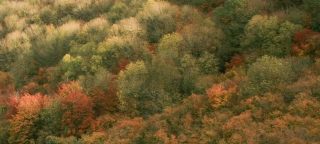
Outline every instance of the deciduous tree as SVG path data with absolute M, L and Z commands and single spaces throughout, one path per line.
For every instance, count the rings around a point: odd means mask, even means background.
M 27 94 L 22 97 L 21 98 L 18 106 L 17 107 L 17 113 L 13 118 L 11 122 L 10 132 L 9 143 L 21 143 L 25 144 L 30 143 L 36 139 L 37 137 L 36 133 L 40 126 L 39 115 L 41 110 L 47 103 L 49 99 L 47 96 L 43 96 L 39 93 L 35 95 L 31 95 Z
M 61 127 L 64 132 L 65 137 L 66 136 L 70 136 L 72 135 L 79 136 L 91 130 L 94 123 L 92 106 L 93 106 L 91 98 L 81 92 L 81 88 L 78 83 L 72 82 L 70 84 L 66 84 L 62 85 L 60 89 L 58 94 L 61 98 L 61 108 L 63 113 L 62 118 L 62 127 Z

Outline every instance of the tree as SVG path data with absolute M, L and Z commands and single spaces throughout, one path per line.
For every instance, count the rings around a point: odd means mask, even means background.
M 293 39 L 293 40 L 295 43 L 292 47 L 291 53 L 300 57 L 303 56 L 307 56 L 313 59 L 317 57 L 319 57 L 320 53 L 319 48 L 320 43 L 318 41 L 320 38 L 320 34 L 313 31 L 309 29 L 302 29 L 304 30 L 297 31 L 294 36 Z
M 194 92 L 195 88 L 195 83 L 197 79 L 200 75 L 200 71 L 197 65 L 196 64 L 196 59 L 191 55 L 186 54 L 180 59 L 180 63 L 179 70 L 181 74 L 180 92 L 186 96 L 188 96 L 192 94 Z
M 164 36 L 161 39 L 156 51 L 157 54 L 156 57 L 163 60 L 173 60 L 177 65 L 179 62 L 179 58 L 182 57 L 184 52 L 185 52 L 182 48 L 182 44 L 183 38 L 180 34 L 176 33 L 171 33 L 173 34 L 168 34 Z
M 318 32 L 320 32 L 320 25 L 319 27 L 320 23 L 320 17 L 318 13 L 319 13 L 320 3 L 319 1 L 307 0 L 302 0 L 303 4 L 303 8 L 308 12 L 308 25 L 314 30 Z
M 61 66 L 64 73 L 64 77 L 66 81 L 71 80 L 76 80 L 80 75 L 84 74 L 84 72 L 82 64 L 84 60 L 83 59 L 81 56 L 72 57 L 68 54 L 66 54 L 63 58 L 61 62 Z
M 63 113 L 62 109 L 61 100 L 60 98 L 53 98 L 55 99 L 51 99 L 48 103 L 43 109 L 40 114 L 40 120 L 42 125 L 41 130 L 47 135 L 43 136 L 44 138 L 49 135 L 58 136 L 62 135 L 61 134 L 62 118 Z
M 5 114 L 7 111 L 9 107 L 8 105 L 8 101 L 10 101 L 10 96 L 13 95 L 14 91 L 14 86 L 12 82 L 12 80 L 9 74 L 4 72 L 1 72 L 0 70 L 0 117 L 2 118 Z M 9 115 L 11 115 L 10 113 Z
M 111 82 L 113 83 L 110 83 L 106 91 L 100 88 L 93 88 L 92 93 L 93 109 L 95 112 L 95 116 L 99 116 L 108 113 L 112 113 L 117 111 L 118 109 L 118 100 L 117 93 L 118 91 L 115 82 Z
M 70 42 L 73 40 L 76 35 L 80 30 L 80 22 L 75 21 L 71 21 L 69 22 L 64 24 L 59 27 L 55 28 L 52 24 L 47 26 L 46 37 L 42 38 L 40 38 L 34 43 L 30 49 L 31 49 L 34 54 L 32 57 L 40 66 L 51 67 L 49 66 L 54 66 L 59 63 L 60 60 L 67 54 L 68 54 L 71 48 Z
M 61 127 L 64 132 L 63 135 L 68 136 L 74 135 L 78 137 L 82 134 L 83 134 L 91 130 L 94 122 L 93 117 L 93 113 L 92 106 L 93 106 L 91 98 L 81 92 L 81 87 L 78 83 L 72 82 L 69 84 L 63 84 L 59 90 L 58 96 L 62 97 L 61 98 L 61 108 L 63 113 L 62 116 L 62 127 Z
M 105 19 L 107 18 L 99 17 L 98 18 L 92 19 L 92 20 L 88 22 L 84 25 L 82 30 L 90 34 L 90 40 L 92 40 L 97 43 L 103 41 L 107 35 L 106 30 L 110 27 L 110 23 Z M 112 2 L 110 1 L 105 1 L 108 2 Z M 103 0 L 99 0 L 101 1 Z M 96 0 L 95 2 L 97 2 Z
M 267 55 L 258 59 L 256 62 L 249 66 L 249 68 L 247 72 L 248 79 L 246 83 L 241 86 L 241 88 L 242 94 L 249 95 L 251 96 L 256 94 L 261 95 L 262 95 L 266 92 L 275 92 L 277 89 L 277 85 L 282 84 L 288 84 L 291 82 L 294 75 L 292 68 L 290 64 L 287 60 L 275 58 L 276 57 L 267 56 Z
M 125 4 L 121 2 L 117 2 L 119 3 L 115 3 L 108 12 L 108 20 L 112 22 L 112 23 L 116 23 L 115 22 L 125 18 L 129 16 L 130 14 L 129 7 Z
M 107 133 L 108 133 L 105 138 L 105 143 L 134 143 L 134 141 L 132 141 L 140 135 L 140 133 L 139 133 L 143 126 L 143 118 L 139 117 L 135 117 L 137 118 L 129 119 L 124 119 L 118 120 L 114 127 L 110 128 Z
M 179 88 L 180 87 L 181 79 L 181 74 L 179 70 L 179 66 L 176 63 L 176 62 L 169 58 L 165 59 L 161 59 L 158 54 L 156 57 L 153 57 L 152 63 L 150 67 L 148 67 L 149 72 L 148 75 L 148 84 L 149 82 L 147 89 L 149 97 L 153 97 L 153 102 L 157 103 L 157 111 L 162 111 L 162 109 L 174 103 L 180 102 L 181 100 L 181 96 Z
M 3 67 L 2 65 L 1 68 L 2 70 L 9 71 L 12 67 L 12 66 L 17 60 L 20 56 L 21 55 L 25 54 L 30 49 L 31 45 L 30 40 L 27 34 L 25 33 L 17 30 L 7 34 L 5 39 L 2 40 L 0 44 L 1 46 L 0 50 L 0 54 L 4 63 Z
M 219 73 L 219 60 L 215 55 L 208 52 L 205 52 L 201 57 L 197 59 L 196 64 L 198 67 L 201 73 L 206 74 L 206 75 L 210 74 L 214 75 Z
M 202 56 L 205 52 L 214 53 L 214 52 L 218 52 L 218 54 L 222 56 L 224 50 L 223 49 L 224 42 L 222 41 L 226 38 L 222 30 L 218 28 L 214 22 L 208 19 L 204 19 L 204 20 L 198 23 L 189 25 L 186 26 L 182 29 L 181 34 L 183 38 L 183 46 L 186 50 L 184 51 L 189 51 L 194 57 L 198 58 Z
M 190 5 L 201 6 L 209 5 L 210 6 L 219 6 L 221 3 L 222 5 L 225 0 L 209 1 L 211 0 L 191 0 L 187 1 L 179 0 L 167 0 L 173 3 L 181 4 Z
M 176 12 L 169 3 L 164 1 L 160 1 L 148 0 L 145 4 L 143 8 L 143 11 L 140 11 L 137 15 L 137 17 L 140 23 L 145 26 L 146 29 L 147 37 L 148 42 L 153 43 L 157 43 L 161 39 L 163 35 L 168 34 L 175 31 L 176 29 L 176 23 L 174 19 L 174 16 Z
M 253 17 L 252 18 L 248 24 L 245 29 L 245 34 L 242 41 L 241 45 L 243 49 L 261 48 L 262 50 L 262 55 L 266 54 L 269 55 L 273 56 L 284 57 L 290 53 L 291 48 L 292 44 L 291 40 L 294 35 L 294 33 L 303 28 L 299 25 L 296 25 L 289 22 L 285 22 L 279 25 L 278 22 L 278 18 L 276 17 L 269 17 L 258 15 L 257 15 Z
M 7 120 L 0 120 L 0 139 L 1 143 L 6 144 L 10 144 L 8 143 L 8 139 L 10 136 L 10 122 Z
M 268 7 L 267 3 L 260 0 L 226 0 L 223 6 L 218 7 L 214 12 L 214 18 L 216 23 L 222 30 L 226 36 L 227 42 L 228 40 L 232 48 L 233 47 L 238 47 L 240 43 L 241 37 L 241 36 L 244 31 L 245 26 L 253 16 L 259 14 L 264 11 L 268 11 L 264 8 Z
M 14 14 L 6 16 L 4 20 L 5 24 L 8 29 L 9 33 L 11 30 L 11 32 L 14 31 L 22 31 L 26 26 L 26 22 L 24 18 L 19 18 L 19 16 L 17 14 Z
M 57 12 L 51 9 L 49 9 L 51 8 L 47 6 L 47 7 L 42 8 L 39 15 L 40 19 L 46 24 L 56 24 L 57 22 Z
M 117 83 L 119 91 L 118 96 L 120 104 L 119 106 L 120 110 L 121 110 L 128 113 L 133 116 L 136 116 L 142 114 L 147 111 L 143 108 L 145 103 L 149 99 L 150 99 L 146 94 L 146 88 L 147 78 L 148 72 L 143 61 L 138 61 L 136 62 L 131 62 L 127 67 L 126 71 L 122 71 L 119 73 Z
M 208 99 L 211 104 L 213 108 L 217 109 L 223 107 L 228 106 L 228 104 L 230 104 L 236 95 L 237 86 L 232 87 L 228 89 L 226 89 L 220 84 L 212 86 L 212 88 L 208 89 L 206 92 Z
M 3 99 L 3 101 L 2 102 L 6 104 L 6 107 L 3 109 L 5 113 L 3 117 L 3 118 L 8 119 L 12 119 L 13 116 L 17 114 L 17 107 L 19 104 L 20 100 L 20 96 L 16 93 L 12 93 L 8 98 Z
M 231 59 L 230 61 L 225 63 L 225 66 L 227 69 L 231 69 L 235 67 L 243 66 L 244 64 L 245 56 L 243 55 L 235 54 Z
M 21 98 L 19 104 L 17 108 L 18 113 L 14 116 L 11 122 L 10 132 L 9 143 L 21 143 L 25 144 L 30 143 L 36 139 L 37 137 L 36 133 L 39 129 L 40 125 L 39 116 L 40 113 L 42 108 L 46 105 L 49 98 L 38 93 L 39 94 L 33 95 L 31 95 L 27 94 L 22 97 Z
M 130 36 L 129 38 L 125 36 L 118 37 L 118 36 L 113 37 L 109 38 L 104 42 L 100 44 L 97 50 L 97 52 L 102 59 L 102 66 L 111 70 L 113 70 L 116 68 L 119 61 L 124 58 L 128 59 L 132 61 L 142 60 L 146 60 L 150 58 L 150 54 L 147 50 L 144 43 L 138 42 L 138 41 L 142 39 L 136 38 L 134 37 L 137 35 L 132 35 L 133 37 Z

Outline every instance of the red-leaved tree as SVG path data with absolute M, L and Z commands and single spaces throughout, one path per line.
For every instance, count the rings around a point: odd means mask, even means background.
M 13 116 L 12 120 L 11 121 L 10 136 L 8 140 L 9 143 L 28 144 L 35 140 L 37 137 L 36 133 L 39 127 L 39 116 L 40 112 L 44 106 L 48 103 L 49 99 L 49 97 L 40 95 L 39 93 L 35 95 L 31 95 L 27 94 L 22 97 L 21 98 L 17 107 L 17 114 Z
M 303 56 L 307 55 L 312 57 L 312 58 L 320 56 L 320 51 L 319 47 L 320 43 L 319 44 L 320 34 L 313 31 L 309 29 L 303 29 L 305 30 L 297 31 L 295 34 L 293 40 L 295 43 L 292 48 L 291 53 L 294 55 Z
M 59 92 L 58 96 L 61 96 L 61 104 L 63 113 L 62 118 L 62 130 L 66 131 L 65 132 L 64 135 L 67 136 L 73 135 L 78 136 L 85 133 L 90 130 L 93 126 L 94 122 L 93 117 L 93 113 L 92 106 L 93 106 L 91 98 L 81 92 L 81 86 L 79 86 L 79 84 L 75 82 L 71 82 L 70 84 L 63 84 L 60 89 Z
M 3 98 L 3 103 L 7 104 L 6 105 L 6 111 L 4 115 L 3 114 L 3 118 L 7 119 L 11 119 L 13 116 L 13 115 L 17 114 L 17 107 L 19 103 L 20 99 L 20 96 L 17 94 L 13 93 L 7 98 Z

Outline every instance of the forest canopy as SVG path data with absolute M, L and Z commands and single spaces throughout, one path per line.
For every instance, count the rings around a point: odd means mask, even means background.
M 16 0 L 0 0 L 0 144 L 18 144 L 43 143 L 52 144 L 127 143 L 163 143 L 167 144 L 192 143 L 320 143 L 320 1 L 316 0 L 161 0 Z

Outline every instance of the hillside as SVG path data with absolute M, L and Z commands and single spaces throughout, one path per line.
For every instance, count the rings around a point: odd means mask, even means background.
M 160 143 L 170 144 L 185 143 L 251 143 L 320 143 L 320 1 L 314 0 L 158 0 L 0 0 L 0 144 L 21 144 L 40 143 L 54 144 L 129 143 L 147 144 Z

